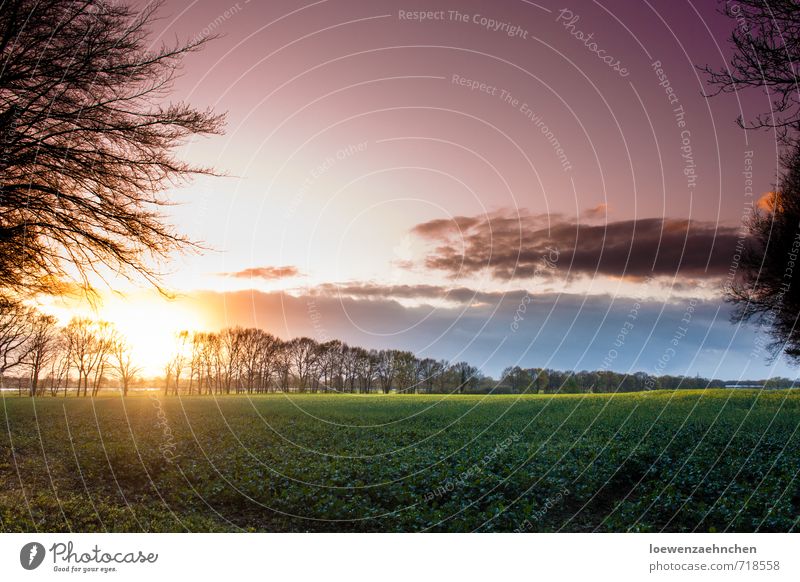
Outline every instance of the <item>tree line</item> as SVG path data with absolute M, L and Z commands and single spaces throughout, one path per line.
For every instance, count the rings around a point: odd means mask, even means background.
M 634 392 L 663 389 L 668 390 L 710 388 L 741 387 L 787 388 L 796 386 L 796 380 L 784 377 L 772 377 L 765 380 L 740 380 L 735 382 L 718 379 L 712 379 L 699 376 L 673 375 L 653 375 L 640 371 L 626 373 L 603 370 L 563 371 L 541 368 L 523 368 L 517 366 L 505 368 L 498 384 L 514 393 L 603 393 Z
M 24 384 L 26 393 L 31 396 L 46 394 L 66 396 L 70 390 L 77 396 L 97 396 L 102 388 L 110 386 L 112 381 L 126 396 L 142 369 L 135 363 L 130 344 L 112 323 L 79 317 L 73 318 L 66 326 L 59 326 L 55 317 L 43 313 L 32 307 L 0 295 L 0 387 L 4 386 L 9 373 L 16 373 L 17 386 L 21 393 Z
M 243 393 L 252 394 L 281 391 L 303 392 L 380 393 L 468 392 L 476 390 L 485 377 L 473 366 L 466 362 L 451 362 L 429 358 L 419 359 L 411 351 L 390 349 L 378 350 L 349 345 L 339 340 L 332 340 L 320 343 L 311 338 L 301 337 L 285 341 L 262 329 L 235 327 L 215 332 L 181 332 L 178 336 L 177 346 L 164 371 L 164 394 L 220 394 Z
M 718 388 L 727 386 L 723 380 L 671 375 L 653 376 L 644 372 L 582 371 L 577 372 L 538 368 L 507 367 L 498 380 L 485 375 L 467 362 L 417 357 L 412 351 L 393 349 L 368 349 L 335 340 L 319 342 L 305 336 L 285 341 L 259 328 L 230 327 L 217 332 L 177 332 L 174 350 L 168 358 L 161 378 L 149 381 L 148 388 L 156 388 L 166 395 L 262 394 L 276 392 L 316 393 L 499 393 L 605 393 L 641 391 L 657 389 Z M 18 391 L 33 396 L 58 395 L 97 396 L 102 389 L 112 389 L 127 397 L 132 388 L 147 384 L 129 343 L 112 323 L 77 317 L 60 327 L 56 319 L 20 302 L 0 297 L 0 383 L 14 372 Z M 739 383 L 769 387 L 785 387 L 795 385 L 789 378 L 775 378 L 765 381 Z
M 279 391 L 368 393 L 411 392 L 474 392 L 486 378 L 467 362 L 452 363 L 431 358 L 419 359 L 410 351 L 365 349 L 334 340 L 322 343 L 303 337 L 285 341 L 261 329 L 234 327 L 215 332 L 177 332 L 175 349 L 168 359 L 160 383 L 165 395 L 256 394 Z M 141 384 L 142 367 L 136 362 L 129 342 L 111 323 L 84 318 L 73 318 L 67 325 L 59 326 L 56 319 L 18 301 L 0 297 L 0 384 L 11 373 L 16 373 L 17 386 L 31 396 L 46 394 L 59 395 L 97 396 L 102 388 L 116 388 L 126 396 L 134 385 Z

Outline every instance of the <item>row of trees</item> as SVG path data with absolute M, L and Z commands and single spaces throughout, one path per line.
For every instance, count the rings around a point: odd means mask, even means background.
M 200 394 L 261 393 L 277 391 L 366 393 L 375 392 L 389 393 L 456 392 L 475 391 L 484 378 L 477 369 L 466 362 L 450 363 L 444 360 L 417 358 L 412 352 L 400 350 L 370 350 L 334 340 L 321 343 L 307 337 L 284 341 L 261 329 L 234 327 L 215 333 L 179 333 L 177 340 L 177 348 L 165 368 L 164 390 L 166 394 Z
M 725 387 L 725 381 L 683 376 L 654 376 L 641 372 L 626 374 L 609 371 L 565 372 L 551 369 L 508 367 L 497 382 L 468 363 L 416 357 L 411 351 L 366 349 L 334 340 L 320 343 L 306 336 L 285 341 L 261 329 L 235 327 L 216 332 L 181 332 L 176 335 L 176 347 L 165 367 L 163 377 L 157 380 L 166 395 L 241 394 L 258 394 L 270 392 L 415 393 L 469 393 L 484 392 L 509 393 L 603 393 L 666 389 Z M 19 390 L 33 396 L 44 394 L 59 395 L 97 396 L 101 389 L 111 387 L 127 395 L 132 387 L 145 381 L 128 343 L 111 323 L 76 317 L 65 326 L 58 326 L 55 319 L 21 303 L 0 296 L 0 386 L 10 372 L 16 375 Z M 791 386 L 794 382 L 783 377 L 757 383 L 771 388 Z
M 504 369 L 499 386 L 515 393 L 603 393 L 630 392 L 663 389 L 685 389 L 763 386 L 769 388 L 783 388 L 795 386 L 796 382 L 790 378 L 774 377 L 766 380 L 731 382 L 718 379 L 710 379 L 697 376 L 667 375 L 655 376 L 641 371 L 630 373 L 622 373 L 605 370 L 599 371 L 582 371 L 576 372 L 537 368 L 511 367 Z
M 284 341 L 261 329 L 235 327 L 216 332 L 179 332 L 176 337 L 176 348 L 166 364 L 162 381 L 165 394 L 201 394 L 262 393 L 278 391 L 367 393 L 374 392 L 457 392 L 474 391 L 490 380 L 466 362 L 450 363 L 444 360 L 418 359 L 412 352 L 400 350 L 371 350 L 350 346 L 338 340 L 320 343 L 306 337 Z M 142 369 L 135 360 L 128 342 L 111 323 L 76 317 L 65 326 L 58 326 L 56 319 L 18 301 L 0 295 L 0 386 L 13 372 L 19 389 L 33 396 L 49 393 L 54 396 L 71 392 L 79 396 L 96 396 L 104 386 L 118 388 L 125 396 L 140 378 Z
M 66 326 L 58 326 L 56 319 L 22 303 L 0 295 L 0 387 L 9 373 L 17 374 L 17 380 L 24 380 L 27 393 L 33 397 L 47 391 L 54 396 L 72 389 L 78 395 L 96 395 L 113 380 L 126 396 L 140 369 L 134 361 L 128 341 L 110 323 L 83 318 L 75 318 Z
M 273 392 L 416 393 L 458 393 L 473 392 L 522 393 L 600 393 L 629 392 L 658 389 L 719 388 L 732 385 L 776 387 L 795 386 L 790 378 L 772 378 L 762 381 L 746 381 L 733 384 L 717 379 L 669 375 L 655 376 L 643 372 L 621 373 L 610 371 L 560 371 L 552 369 L 511 367 L 505 369 L 498 382 L 467 363 L 416 357 L 412 352 L 401 350 L 370 350 L 336 340 L 320 343 L 306 337 L 284 341 L 261 329 L 235 327 L 217 332 L 180 332 L 176 337 L 176 349 L 166 364 L 161 382 L 165 394 L 246 394 Z M 141 368 L 134 359 L 130 345 L 111 323 L 75 317 L 67 326 L 59 327 L 53 317 L 0 295 L 0 388 L 9 373 L 15 373 L 19 390 L 34 396 L 44 393 L 67 395 L 70 389 L 78 396 L 96 396 L 103 387 L 112 386 L 126 396 L 137 381 L 141 382 Z

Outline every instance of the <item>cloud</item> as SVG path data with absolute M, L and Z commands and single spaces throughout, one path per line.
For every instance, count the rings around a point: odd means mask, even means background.
M 594 207 L 583 211 L 582 216 L 590 220 L 594 219 L 598 219 L 605 218 L 608 213 L 608 204 L 602 203 Z
M 423 262 L 427 268 L 444 272 L 453 278 L 473 275 L 486 271 L 496 279 L 507 280 L 517 277 L 525 278 L 542 271 L 543 262 L 558 257 L 554 267 L 565 273 L 591 276 L 597 274 L 614 277 L 687 276 L 698 278 L 714 278 L 728 272 L 740 232 L 737 228 L 706 222 L 667 218 L 648 218 L 594 224 L 576 223 L 558 215 L 513 214 L 500 212 L 476 217 L 456 217 L 451 220 L 435 220 L 417 225 L 411 232 L 433 245 Z
M 278 267 L 272 266 L 265 266 L 263 267 L 254 267 L 232 272 L 220 273 L 220 276 L 248 279 L 258 278 L 268 280 L 274 280 L 298 276 L 301 272 L 294 266 L 282 266 Z
M 337 284 L 329 283 L 319 285 L 312 290 L 311 294 L 329 297 L 343 297 L 373 301 L 380 300 L 395 300 L 406 299 L 424 302 L 428 300 L 437 300 L 463 304 L 488 303 L 496 302 L 508 297 L 520 299 L 526 292 L 522 290 L 516 290 L 508 292 L 495 291 L 491 292 L 464 287 L 448 287 L 425 284 L 416 284 L 388 285 L 373 283 L 356 283 Z

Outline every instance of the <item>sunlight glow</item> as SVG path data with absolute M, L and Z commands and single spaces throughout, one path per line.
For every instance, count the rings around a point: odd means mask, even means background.
M 101 319 L 112 322 L 127 339 L 132 347 L 136 360 L 144 368 L 143 372 L 145 376 L 161 374 L 167 360 L 175 349 L 175 335 L 182 330 L 195 331 L 204 329 L 204 323 L 201 315 L 166 299 L 158 297 L 128 300 L 124 298 L 111 298 L 97 312 Z
M 208 323 L 201 310 L 193 309 L 185 304 L 162 297 L 152 291 L 142 291 L 128 295 L 117 295 L 103 296 L 94 309 L 84 301 L 71 301 L 64 299 L 42 298 L 37 302 L 40 310 L 56 317 L 61 325 L 66 325 L 74 317 L 82 317 L 111 322 L 125 338 L 131 347 L 134 359 L 138 365 L 142 367 L 142 373 L 145 377 L 162 375 L 165 364 L 176 348 L 176 335 L 181 331 L 186 330 L 190 332 L 208 329 Z

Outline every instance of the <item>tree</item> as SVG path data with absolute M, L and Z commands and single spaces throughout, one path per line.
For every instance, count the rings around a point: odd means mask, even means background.
M 451 368 L 450 363 L 446 360 L 439 360 L 439 361 L 436 367 L 436 387 L 438 392 L 445 393 L 448 391 L 448 384 L 451 378 Z
M 62 331 L 64 346 L 71 363 L 78 371 L 77 392 L 78 396 L 83 388 L 83 396 L 87 396 L 90 383 L 93 397 L 99 393 L 114 345 L 118 337 L 116 330 L 112 324 L 102 321 L 96 321 L 86 318 L 73 318 L 70 322 Z
M 342 374 L 343 390 L 351 393 L 355 392 L 356 381 L 358 377 L 358 350 L 343 343 L 342 354 Z
M 379 359 L 378 354 L 376 350 L 368 350 L 359 347 L 353 349 L 357 350 L 356 356 L 357 362 L 356 367 L 359 380 L 359 389 L 361 393 L 367 393 L 371 392 L 373 382 L 375 378 L 377 371 Z
M 233 331 L 239 334 L 241 343 L 241 384 L 248 394 L 254 391 L 259 380 L 259 375 L 262 366 L 261 362 L 264 355 L 261 344 L 261 338 L 264 333 L 262 329 L 250 328 L 244 329 L 238 328 Z
M 534 390 L 534 393 L 542 393 L 546 391 L 549 383 L 549 375 L 547 369 L 540 369 L 538 368 L 531 371 Z
M 323 392 L 327 392 L 331 390 L 338 391 L 342 375 L 344 352 L 344 344 L 339 340 L 330 340 L 318 346 L 317 368 L 316 369 L 318 379 L 317 384 L 321 384 Z
M 69 383 L 71 366 L 71 356 L 68 345 L 62 333 L 56 336 L 55 352 L 55 356 L 51 359 L 49 372 L 48 376 L 49 386 L 51 396 L 57 396 L 62 387 L 66 398 Z
M 732 315 L 733 322 L 748 321 L 760 323 L 771 339 L 767 346 L 767 354 L 774 357 L 782 350 L 793 360 L 800 360 L 800 332 L 796 329 L 800 303 L 800 286 L 795 279 L 795 263 L 800 245 L 800 144 L 797 137 L 800 126 L 800 105 L 796 67 L 800 54 L 800 12 L 794 0 L 739 0 L 734 3 L 726 2 L 720 11 L 737 22 L 730 38 L 734 51 L 729 67 L 723 70 L 702 67 L 715 90 L 712 94 L 734 92 L 747 87 L 762 87 L 772 100 L 770 111 L 749 122 L 739 118 L 738 123 L 745 128 L 775 128 L 784 145 L 789 146 L 782 158 L 784 172 L 774 193 L 758 207 L 754 208 L 745 226 L 750 235 L 739 262 L 739 276 L 725 291 L 726 300 L 735 306 Z
M 292 342 L 282 342 L 276 351 L 275 356 L 275 369 L 278 379 L 278 389 L 283 392 L 288 392 L 290 381 L 292 365 Z
M 194 332 L 191 337 L 191 345 L 189 359 L 189 391 L 191 395 L 194 385 L 195 377 L 197 382 L 197 392 L 201 394 L 205 393 L 209 394 L 220 389 L 220 383 L 217 375 L 220 345 L 219 335 L 215 333 Z M 171 365 L 169 371 L 171 375 Z
M 18 301 L 0 294 L 0 386 L 6 372 L 24 362 L 30 350 L 30 325 L 32 314 L 30 309 Z
M 397 351 L 395 354 L 395 382 L 397 391 L 402 393 L 417 392 L 417 384 L 419 361 L 411 351 Z
M 103 321 L 95 323 L 96 335 L 95 353 L 96 361 L 92 385 L 92 396 L 94 397 L 98 395 L 104 379 L 114 347 L 118 340 L 119 336 L 113 325 L 108 322 Z
M 90 376 L 98 363 L 98 345 L 99 339 L 95 329 L 94 322 L 86 318 L 73 318 L 70 322 L 62 331 L 71 362 L 78 372 L 77 387 L 77 395 L 80 396 L 83 387 L 83 396 L 87 395 Z
M 737 2 L 723 2 L 720 11 L 736 23 L 729 40 L 734 50 L 733 55 L 727 67 L 718 70 L 706 65 L 699 68 L 707 74 L 709 83 L 715 88 L 711 95 L 736 92 L 749 87 L 762 87 L 772 100 L 770 111 L 749 122 L 739 117 L 738 122 L 742 128 L 775 128 L 783 141 L 790 141 L 792 131 L 800 128 L 800 105 L 796 67 L 800 54 L 800 11 L 795 0 L 737 0 Z
M 165 395 L 169 394 L 171 385 L 174 386 L 173 392 L 174 396 L 179 394 L 181 377 L 186 368 L 187 362 L 190 360 L 189 333 L 186 329 L 175 333 L 175 348 L 171 357 L 165 365 Z
M 158 3 L 136 8 L 108 0 L 5 0 L 0 11 L 0 251 L 0 287 L 20 291 L 62 292 L 64 282 L 75 281 L 88 290 L 92 273 L 102 278 L 107 273 L 139 274 L 158 287 L 157 260 L 193 244 L 166 224 L 161 209 L 168 203 L 159 192 L 195 173 L 214 173 L 209 169 L 190 165 L 175 158 L 173 151 L 192 135 L 220 133 L 223 117 L 182 104 L 164 104 L 183 56 L 200 48 L 206 39 L 152 49 L 148 31 L 156 16 Z
M 785 161 L 786 171 L 767 209 L 754 209 L 747 226 L 750 236 L 742 254 L 739 265 L 740 277 L 727 289 L 726 298 L 734 306 L 733 321 L 752 321 L 759 323 L 772 339 L 767 346 L 768 354 L 774 356 L 782 351 L 795 361 L 800 360 L 800 329 L 797 324 L 800 313 L 800 268 L 796 267 L 800 249 L 800 144 L 795 146 Z
M 572 373 L 568 373 L 559 391 L 563 393 L 573 393 L 577 392 L 579 387 L 575 375 Z
M 312 376 L 317 363 L 318 355 L 317 344 L 313 339 L 306 337 L 293 339 L 289 344 L 289 355 L 297 382 L 297 387 L 300 392 L 305 392 L 309 386 L 309 381 Z
M 424 358 L 419 362 L 418 371 L 418 380 L 420 387 L 424 388 L 429 393 L 433 392 L 434 382 L 439 369 L 439 363 L 435 360 L 431 358 Z
M 397 370 L 397 352 L 394 350 L 382 350 L 378 352 L 378 360 L 376 370 L 377 377 L 383 394 L 388 394 L 391 390 Z
M 478 374 L 479 373 L 478 369 L 472 366 L 467 362 L 462 361 L 455 364 L 453 367 L 456 377 L 457 389 L 459 393 L 464 393 L 465 389 L 468 388 L 474 389 L 478 383 L 479 379 Z
M 531 384 L 532 380 L 531 374 L 536 372 L 539 369 L 527 370 L 523 369 L 518 366 L 508 367 L 502 372 L 501 381 L 509 387 L 513 392 L 518 393 L 526 391 Z
M 269 390 L 272 381 L 272 377 L 279 372 L 279 359 L 283 343 L 280 339 L 269 333 L 261 331 L 259 344 L 261 354 L 260 367 L 260 373 L 259 371 L 261 391 L 265 392 Z
M 127 396 L 132 383 L 141 371 L 140 367 L 136 365 L 134 361 L 131 347 L 124 338 L 119 337 L 114 343 L 112 350 L 112 366 L 117 378 L 120 382 L 120 386 L 122 390 L 123 397 Z
M 231 392 L 233 386 L 238 393 L 239 387 L 238 381 L 241 376 L 241 372 L 243 363 L 243 354 L 244 342 L 240 327 L 235 328 L 226 328 L 219 334 L 220 338 L 220 344 L 218 351 L 219 372 L 226 395 Z
M 56 330 L 56 318 L 39 313 L 33 313 L 30 318 L 29 339 L 29 347 L 27 351 L 27 361 L 30 371 L 30 383 L 29 394 L 33 397 L 37 396 L 40 376 L 45 367 L 49 365 L 57 356 L 58 338 Z

